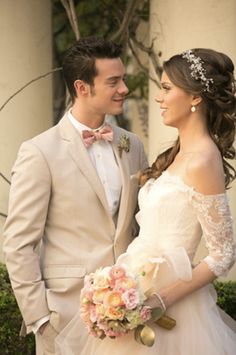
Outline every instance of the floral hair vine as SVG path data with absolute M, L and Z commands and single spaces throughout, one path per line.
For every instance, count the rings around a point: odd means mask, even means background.
M 181 54 L 182 58 L 186 58 L 188 63 L 190 63 L 190 67 L 191 75 L 195 80 L 199 80 L 199 78 L 201 82 L 204 87 L 204 91 L 210 92 L 210 84 L 213 84 L 214 82 L 215 81 L 211 78 L 207 78 L 205 74 L 206 74 L 206 69 L 203 67 L 204 63 L 202 59 L 198 56 L 195 55 L 192 50 L 186 50 Z

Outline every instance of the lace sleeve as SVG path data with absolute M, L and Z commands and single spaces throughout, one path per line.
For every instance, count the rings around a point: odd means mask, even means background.
M 227 194 L 209 195 L 205 195 L 195 192 L 193 193 L 192 200 L 193 207 L 194 207 L 206 241 L 206 246 L 208 250 L 209 254 L 204 260 L 210 269 L 217 277 L 227 273 L 234 263 L 236 255 L 235 242 L 233 232 L 233 223 L 229 205 Z

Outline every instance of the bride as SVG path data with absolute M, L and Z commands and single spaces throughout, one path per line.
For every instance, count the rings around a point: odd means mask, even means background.
M 139 235 L 129 246 L 126 253 L 120 256 L 117 263 L 126 264 L 134 271 L 142 265 L 154 264 L 147 274 L 148 287 L 152 287 L 154 291 L 147 303 L 153 307 L 161 305 L 166 314 L 174 318 L 178 324 L 170 331 L 153 324 L 155 335 L 155 344 L 150 348 L 136 342 L 132 333 L 117 339 L 106 338 L 101 340 L 88 335 L 83 323 L 77 314 L 57 338 L 58 354 L 69 355 L 204 355 L 234 355 L 236 346 L 235 322 L 216 307 L 216 294 L 211 283 L 217 276 L 225 276 L 235 261 L 235 244 L 233 236 L 232 219 L 225 190 L 236 177 L 235 169 L 229 164 L 228 159 L 236 159 L 233 144 L 235 139 L 236 111 L 235 84 L 233 73 L 234 67 L 230 58 L 223 54 L 209 49 L 193 49 L 174 56 L 164 63 L 164 70 L 161 81 L 161 90 L 155 101 L 159 103 L 164 124 L 178 129 L 178 138 L 173 146 L 158 156 L 152 167 L 142 173 L 141 180 L 143 184 L 139 194 L 139 204 L 140 210 L 136 217 L 141 227 Z M 209 254 L 194 267 L 193 260 L 203 234 Z M 77 351 L 78 338 L 84 342 L 84 349 Z

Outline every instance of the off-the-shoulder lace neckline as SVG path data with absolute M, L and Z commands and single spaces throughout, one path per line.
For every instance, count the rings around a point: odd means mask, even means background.
M 181 176 L 175 174 L 171 174 L 168 170 L 164 170 L 166 171 L 163 171 L 161 177 L 162 175 L 165 176 L 165 175 L 169 178 L 178 183 L 179 183 L 187 189 L 193 193 L 200 196 L 209 197 L 214 197 L 227 196 L 226 193 L 227 192 L 215 194 L 211 194 L 207 195 L 199 192 L 194 189 L 194 187 L 187 184 L 185 182 Z

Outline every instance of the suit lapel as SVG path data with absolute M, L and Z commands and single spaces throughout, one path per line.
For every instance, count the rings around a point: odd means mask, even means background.
M 101 201 L 104 207 L 107 211 L 109 210 L 107 201 L 104 189 L 101 182 L 88 154 L 87 150 L 84 145 L 80 135 L 77 131 L 72 125 L 69 121 L 66 115 L 60 120 L 59 127 L 62 139 L 68 142 L 67 149 L 68 154 L 73 160 L 77 166 L 84 175 L 90 184 Z

